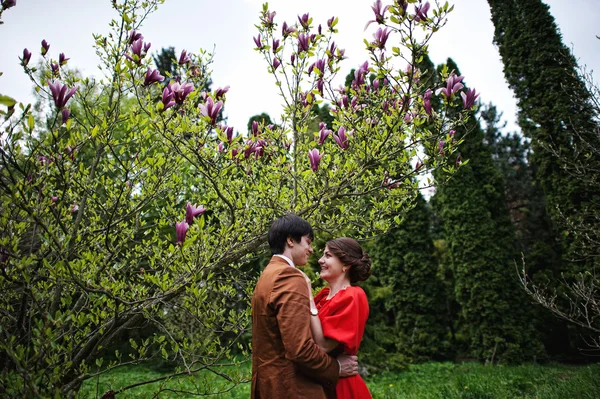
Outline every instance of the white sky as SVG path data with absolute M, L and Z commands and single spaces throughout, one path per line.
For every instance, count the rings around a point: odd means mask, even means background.
M 279 119 L 281 101 L 273 81 L 261 56 L 253 50 L 256 31 L 262 0 L 168 0 L 146 22 L 141 30 L 146 40 L 152 43 L 151 53 L 163 47 L 174 46 L 177 54 L 183 49 L 195 52 L 200 48 L 211 50 L 216 46 L 215 61 L 213 65 L 213 89 L 231 84 L 225 108 L 229 125 L 244 132 L 249 117 L 262 112 L 268 112 L 275 120 Z M 97 74 L 98 60 L 92 47 L 93 42 L 92 33 L 108 33 L 108 21 L 116 15 L 110 7 L 111 0 L 18 0 L 17 6 L 3 13 L 4 25 L 0 25 L 0 71 L 5 72 L 0 78 L 0 93 L 26 103 L 33 101 L 31 83 L 21 69 L 18 58 L 25 47 L 33 51 L 32 64 L 39 55 L 40 41 L 45 38 L 50 44 L 50 56 L 56 59 L 61 51 L 70 59 L 69 66 L 79 68 L 85 75 Z M 450 14 L 448 24 L 433 37 L 430 56 L 436 64 L 444 62 L 447 57 L 452 57 L 459 67 L 468 85 L 481 93 L 482 102 L 493 102 L 503 112 L 510 130 L 518 130 L 515 122 L 516 102 L 504 78 L 499 54 L 492 42 L 493 30 L 488 3 L 484 0 L 454 0 L 455 10 Z M 374 0 L 270 0 L 270 9 L 277 11 L 276 19 L 280 24 L 284 21 L 295 22 L 298 14 L 309 12 L 315 24 L 322 23 L 325 27 L 328 17 L 339 16 L 339 33 L 335 40 L 340 48 L 345 48 L 348 58 L 342 65 L 342 78 L 353 68 L 368 59 L 363 42 L 364 37 L 371 41 L 375 24 L 366 32 L 362 31 L 366 22 L 374 18 L 370 7 Z M 563 35 L 563 42 L 572 48 L 581 65 L 586 65 L 591 69 L 600 69 L 600 41 L 595 37 L 600 34 L 598 0 L 546 0 Z M 597 71 L 594 76 L 599 80 L 600 75 Z M 383 0 L 384 5 L 392 0 Z

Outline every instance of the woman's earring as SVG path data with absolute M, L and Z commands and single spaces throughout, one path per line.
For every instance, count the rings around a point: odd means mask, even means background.
M 345 273 L 347 269 L 345 268 L 341 269 L 343 270 L 343 273 Z

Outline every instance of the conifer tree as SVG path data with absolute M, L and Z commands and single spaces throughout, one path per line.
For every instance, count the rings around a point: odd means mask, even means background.
M 493 163 L 490 149 L 485 146 L 483 130 L 476 119 L 470 119 L 466 125 L 455 132 L 454 140 L 463 140 L 459 148 L 462 159 L 468 160 L 447 183 L 438 186 L 432 203 L 442 223 L 443 234 L 448 250 L 448 258 L 455 281 L 456 300 L 460 304 L 463 322 L 461 331 L 472 354 L 482 360 L 497 362 L 516 362 L 535 359 L 544 353 L 537 333 L 530 322 L 530 313 L 524 304 L 528 301 L 518 285 L 514 264 L 516 257 L 515 234 L 504 196 L 504 183 L 502 175 Z M 458 69 L 452 60 L 448 60 L 447 69 L 459 75 Z M 452 102 L 447 106 L 455 107 Z M 456 110 L 462 109 L 462 104 Z
M 599 138 L 595 133 L 594 113 L 590 103 L 590 95 L 577 71 L 577 63 L 570 51 L 562 42 L 560 34 L 548 7 L 540 0 L 488 0 L 495 29 L 494 41 L 497 45 L 504 64 L 504 73 L 518 100 L 519 112 L 519 123 L 525 136 L 530 137 L 533 151 L 531 158 L 536 178 L 547 198 L 547 209 L 563 236 L 563 243 L 569 272 L 589 270 L 594 260 L 578 256 L 576 249 L 581 247 L 574 235 L 567 232 L 574 219 L 597 215 L 600 211 L 600 189 L 598 185 L 574 178 L 562 159 L 583 159 L 588 167 L 597 170 L 600 163 L 600 156 L 585 150 L 591 146 L 597 148 Z

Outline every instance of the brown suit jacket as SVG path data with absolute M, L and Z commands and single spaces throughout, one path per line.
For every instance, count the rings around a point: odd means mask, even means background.
M 257 283 L 252 300 L 252 399 L 305 398 L 313 399 L 326 398 L 324 388 L 329 392 L 334 391 L 339 375 L 339 366 L 337 360 L 323 353 L 313 340 L 310 328 L 310 308 L 306 282 L 300 271 L 290 265 L 282 258 L 274 256 L 261 275 Z

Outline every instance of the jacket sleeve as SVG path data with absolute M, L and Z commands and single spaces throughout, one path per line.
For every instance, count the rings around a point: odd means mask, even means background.
M 275 281 L 271 295 L 271 303 L 277 314 L 277 320 L 285 352 L 285 357 L 300 367 L 303 373 L 319 381 L 327 386 L 336 384 L 339 377 L 339 366 L 337 361 L 322 351 L 313 340 L 310 328 L 310 315 L 308 289 L 304 278 L 297 269 L 290 267 L 282 270 Z

